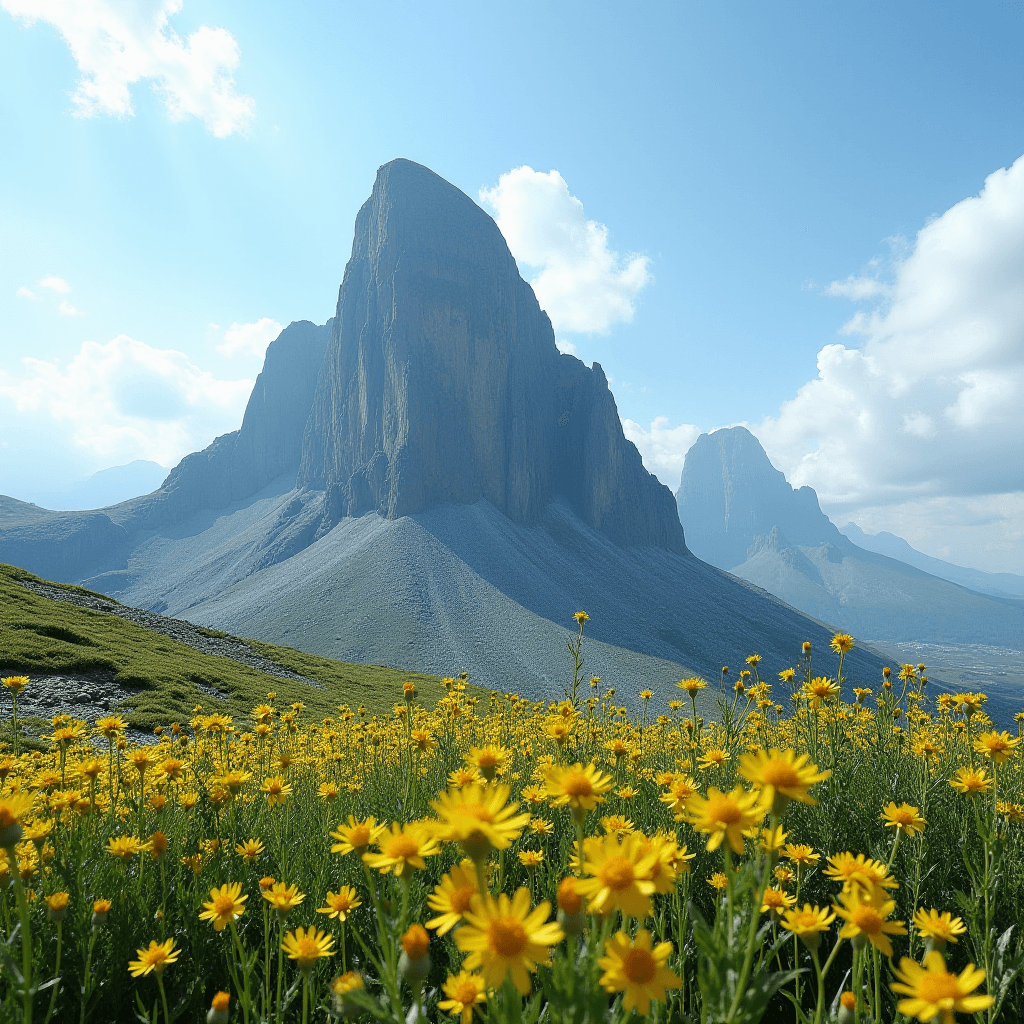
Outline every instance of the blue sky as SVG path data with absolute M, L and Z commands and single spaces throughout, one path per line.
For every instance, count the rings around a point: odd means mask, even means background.
M 984 568 L 1024 572 L 1024 456 L 994 458 L 1000 439 L 1023 433 L 1024 327 L 1012 311 L 1021 291 L 1012 274 L 993 292 L 991 267 L 1024 267 L 1024 125 L 1019 55 L 1024 37 L 1024 4 L 587 4 L 156 2 L 0 0 L 0 117 L 7 156 L 0 169 L 0 394 L 18 411 L 0 426 L 0 491 L 33 500 L 62 479 L 143 457 L 167 464 L 236 425 L 272 325 L 331 316 L 351 240 L 353 219 L 379 164 L 400 155 L 425 163 L 475 198 L 524 165 L 539 173 L 508 177 L 491 204 L 527 278 L 542 274 L 559 341 L 607 369 L 626 426 L 651 468 L 675 489 L 684 451 L 699 431 L 746 421 L 792 481 L 814 485 L 835 520 L 900 533 L 927 552 Z M 581 323 L 564 296 L 583 302 L 617 293 L 602 322 Z M 975 282 L 950 306 L 921 304 L 951 278 Z M 122 33 L 124 69 L 111 72 L 104 33 Z M 560 216 L 578 221 L 572 245 L 543 229 Z M 941 254 L 969 251 L 974 262 L 952 265 Z

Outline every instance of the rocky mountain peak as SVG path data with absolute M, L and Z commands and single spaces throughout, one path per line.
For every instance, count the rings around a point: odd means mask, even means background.
M 564 498 L 584 521 L 623 545 L 647 545 L 686 551 L 670 492 L 644 469 L 637 449 L 625 439 L 603 371 L 557 351 L 552 325 L 519 270 L 494 220 L 461 191 L 425 167 L 403 159 L 380 167 L 371 195 L 357 215 L 352 251 L 340 291 L 334 325 L 304 436 L 298 485 L 327 492 L 335 519 L 374 511 L 393 519 L 448 503 L 471 504 L 483 498 L 518 524 L 535 523 L 550 500 Z

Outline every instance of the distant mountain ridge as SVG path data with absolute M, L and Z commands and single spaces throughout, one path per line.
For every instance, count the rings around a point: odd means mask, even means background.
M 874 534 L 866 533 L 853 521 L 838 529 L 861 548 L 897 559 L 931 574 L 976 591 L 994 596 L 1024 599 L 1024 577 L 1008 573 L 993 573 L 961 566 L 925 554 L 912 547 L 905 539 L 885 531 Z
M 686 455 L 676 502 L 690 549 L 699 557 L 762 588 L 812 616 L 878 642 L 932 641 L 988 644 L 1018 648 L 1024 646 L 1024 604 L 1006 597 L 979 593 L 891 557 L 861 548 L 836 528 L 820 508 L 814 490 L 808 487 L 794 489 L 774 467 L 756 438 L 746 428 L 736 427 L 701 435 Z
M 793 663 L 804 639 L 825 650 L 831 630 L 745 582 L 730 577 L 689 554 L 671 492 L 646 471 L 636 448 L 626 440 L 604 373 L 556 350 L 552 328 L 492 219 L 468 197 L 423 166 L 401 159 L 382 167 L 359 216 L 334 319 L 326 325 L 292 323 L 270 347 L 241 428 L 182 460 L 155 493 L 90 513 L 54 513 L 0 498 L 0 558 L 59 581 L 80 582 L 136 606 L 326 654 L 448 674 L 465 668 L 478 682 L 543 696 L 559 692 L 566 628 L 580 607 L 591 613 L 589 670 L 629 692 L 651 683 L 668 687 L 683 674 L 712 674 L 756 651 L 778 669 Z M 873 679 L 882 667 L 878 654 L 858 648 L 847 665 Z

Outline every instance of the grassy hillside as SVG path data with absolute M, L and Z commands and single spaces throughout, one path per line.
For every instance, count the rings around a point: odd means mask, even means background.
M 121 713 L 136 727 L 150 729 L 156 725 L 188 720 L 196 704 L 240 717 L 273 690 L 280 705 L 302 700 L 312 718 L 334 714 L 339 703 L 347 703 L 354 709 L 363 704 L 371 713 L 388 713 L 395 702 L 402 700 L 402 682 L 415 681 L 422 703 L 432 707 L 443 690 L 440 678 L 381 667 L 344 663 L 257 641 L 249 642 L 254 652 L 323 685 L 322 691 L 295 680 L 268 675 L 225 657 L 203 654 L 186 645 L 116 616 L 40 597 L 17 581 L 38 579 L 22 569 L 0 563 L 0 675 L 52 673 L 113 674 L 116 682 L 136 693 Z M 214 687 L 222 696 L 213 698 L 199 686 Z M 68 586 L 69 592 L 90 593 L 81 588 Z

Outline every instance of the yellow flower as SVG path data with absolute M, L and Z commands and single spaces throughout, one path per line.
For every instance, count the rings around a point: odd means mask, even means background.
M 133 856 L 141 852 L 147 851 L 150 847 L 135 836 L 121 836 L 108 838 L 107 849 L 108 855 L 119 858 L 126 863 Z
M 697 783 L 689 776 L 676 777 L 671 784 L 668 792 L 663 794 L 659 797 L 660 801 L 666 804 L 673 813 L 676 822 L 684 820 L 684 813 L 686 801 L 698 791 Z
M 972 798 L 980 793 L 985 794 L 991 790 L 991 782 L 984 769 L 972 769 L 968 767 L 961 767 L 954 775 L 949 783 L 951 787 Z
M 237 844 L 235 850 L 238 855 L 248 863 L 254 862 L 264 851 L 264 846 L 260 840 L 247 840 L 246 842 Z
M 473 784 L 464 788 L 451 790 L 430 803 L 439 820 L 427 825 L 437 840 L 459 843 L 466 854 L 475 860 L 485 859 L 492 849 L 500 850 L 507 849 L 520 835 L 530 818 L 528 813 L 515 815 L 519 803 L 507 803 L 511 790 L 507 785 L 484 786 Z
M 820 855 L 814 852 L 811 846 L 804 844 L 787 844 L 783 850 L 784 857 L 793 863 L 803 866 L 812 867 L 817 864 L 820 859 Z
M 498 772 L 506 770 L 511 761 L 511 752 L 499 745 L 486 745 L 482 747 L 471 747 L 466 757 L 466 763 L 478 769 L 480 773 L 488 782 L 493 780 Z
M 348 826 L 340 825 L 337 830 L 329 835 L 340 841 L 331 847 L 331 853 L 347 854 L 355 852 L 360 854 L 377 841 L 380 835 L 386 831 L 386 825 L 378 825 L 375 818 L 371 816 L 361 822 L 357 822 L 353 815 L 348 815 Z
M 707 883 L 716 890 L 721 891 L 725 890 L 728 886 L 729 882 L 728 877 L 724 872 L 716 872 L 706 879 Z
M 557 923 L 547 921 L 552 908 L 546 900 L 531 912 L 529 890 L 521 886 L 511 901 L 503 892 L 495 899 L 489 895 L 474 897 L 471 908 L 465 915 L 465 924 L 454 933 L 455 942 L 460 951 L 468 954 L 462 966 L 470 971 L 481 968 L 487 989 L 499 988 L 509 973 L 517 990 L 523 995 L 529 994 L 531 985 L 529 975 L 536 967 L 538 961 L 547 962 L 548 948 L 560 942 L 565 934 Z
M 765 801 L 772 804 L 772 814 L 781 815 L 790 801 L 795 800 L 813 806 L 816 802 L 809 794 L 809 789 L 814 785 L 829 778 L 833 772 L 829 770 L 820 773 L 816 765 L 808 764 L 809 754 L 796 755 L 793 749 L 783 751 L 773 748 L 767 752 L 762 749 L 750 754 L 744 754 L 740 759 L 739 774 L 763 792 Z
M 921 816 L 918 808 L 906 803 L 897 806 L 895 802 L 891 802 L 883 810 L 879 819 L 885 822 L 888 827 L 892 827 L 899 833 L 903 833 L 912 838 L 916 834 L 923 833 L 927 822 Z
M 707 799 L 696 793 L 686 801 L 686 818 L 697 831 L 710 834 L 706 849 L 714 852 L 727 837 L 733 851 L 740 855 L 743 851 L 742 831 L 760 824 L 767 812 L 758 791 L 748 792 L 738 785 L 729 793 L 723 793 L 715 787 L 710 787 Z
M 297 961 L 298 967 L 304 975 L 308 974 L 319 958 L 334 956 L 333 937 L 314 927 L 306 929 L 299 927 L 293 931 L 285 933 L 281 947 L 290 959 Z
M 409 878 L 415 869 L 423 870 L 426 866 L 424 858 L 439 852 L 436 842 L 426 831 L 421 822 L 404 826 L 394 823 L 390 833 L 385 832 L 376 842 L 378 853 L 364 853 L 361 858 L 371 868 L 378 870 L 385 875 L 392 872 L 397 876 Z
M 588 907 L 591 913 L 603 914 L 619 908 L 625 916 L 641 919 L 648 916 L 652 909 L 650 898 L 656 887 L 652 877 L 653 869 L 658 858 L 654 851 L 644 849 L 644 836 L 632 833 L 621 842 L 613 835 L 587 838 L 584 842 L 582 872 L 590 877 L 577 880 L 576 891 L 588 899 Z
M 837 697 L 840 693 L 840 687 L 834 682 L 825 677 L 815 677 L 804 684 L 801 692 L 812 708 L 818 709 L 824 701 Z
M 936 949 L 925 955 L 923 966 L 904 956 L 895 974 L 899 980 L 891 985 L 893 992 L 910 997 L 899 1001 L 897 1008 L 900 1013 L 915 1017 L 924 1022 L 940 1019 L 941 1024 L 954 1024 L 954 1013 L 974 1014 L 993 1006 L 994 998 L 986 995 L 969 995 L 985 980 L 985 971 L 971 963 L 958 975 L 948 972 L 943 956 Z
M 544 856 L 543 851 L 537 850 L 522 850 L 518 852 L 518 858 L 522 866 L 528 870 L 533 870 L 540 866 L 544 861 Z
M 706 681 L 698 677 L 689 677 L 677 683 L 677 687 L 692 695 L 704 688 L 708 685 Z
M 438 1002 L 438 1008 L 452 1015 L 460 1017 L 460 1024 L 471 1024 L 475 1006 L 486 1002 L 485 981 L 482 976 L 461 970 L 458 975 L 450 975 L 444 984 L 443 990 L 448 999 Z
M 860 889 L 854 889 L 840 894 L 841 906 L 836 906 L 836 913 L 847 922 L 839 932 L 840 938 L 854 939 L 858 936 L 863 936 L 886 956 L 892 958 L 893 952 L 888 935 L 906 935 L 907 931 L 902 921 L 886 921 L 895 908 L 895 902 L 887 899 L 883 889 L 869 895 Z
M 586 811 L 595 809 L 598 803 L 605 800 L 604 794 L 612 788 L 613 782 L 611 777 L 602 773 L 592 764 L 585 767 L 578 763 L 570 767 L 560 766 L 550 766 L 546 772 L 545 781 L 547 792 L 553 806 L 569 806 L 575 817 L 581 820 Z
M 784 914 L 783 927 L 798 937 L 811 949 L 816 949 L 820 939 L 820 934 L 828 930 L 835 918 L 835 912 L 805 903 L 802 910 L 790 909 Z
M 947 942 L 958 943 L 958 936 L 966 933 L 966 926 L 960 917 L 953 917 L 949 911 L 940 913 L 934 909 L 926 911 L 922 907 L 916 911 L 913 921 L 917 933 L 932 941 L 933 947 L 941 950 Z
M 32 808 L 34 801 L 34 795 L 20 792 L 0 798 L 0 847 L 7 849 L 13 848 L 21 839 L 23 831 L 20 821 Z
M 45 897 L 45 901 L 48 908 L 48 914 L 49 920 L 56 922 L 62 920 L 65 914 L 70 898 L 69 892 L 56 892 Z
M 362 905 L 354 888 L 347 885 L 342 885 L 337 893 L 329 891 L 325 897 L 326 907 L 318 908 L 317 913 L 328 914 L 331 919 L 338 919 L 342 924 L 346 921 L 351 910 Z
M 762 896 L 762 904 L 760 908 L 761 913 L 771 912 L 778 918 L 786 911 L 795 906 L 797 898 L 786 893 L 781 888 L 771 888 L 765 890 Z
M 672 942 L 664 942 L 652 948 L 651 933 L 641 928 L 632 941 L 626 932 L 620 931 L 604 943 L 604 956 L 598 959 L 598 966 L 604 971 L 599 982 L 607 992 L 624 992 L 623 1007 L 627 1012 L 635 1009 L 642 1017 L 649 1014 L 651 1001 L 665 1002 L 666 990 L 680 988 L 681 979 L 665 966 L 673 950 Z
M 0 680 L 4 688 L 10 691 L 16 695 L 22 691 L 28 684 L 30 680 L 28 676 L 8 676 Z
M 304 893 L 299 892 L 296 885 L 282 882 L 276 882 L 268 889 L 264 889 L 262 895 L 276 912 L 282 920 L 288 912 L 303 901 L 305 897 Z
M 725 761 L 730 760 L 731 756 L 727 751 L 720 749 L 714 748 L 706 751 L 698 760 L 698 766 L 704 770 L 711 770 L 721 767 Z
M 181 952 L 174 948 L 174 939 L 170 938 L 159 944 L 154 941 L 150 942 L 148 949 L 137 948 L 137 960 L 129 962 L 129 970 L 132 977 L 139 977 L 151 973 L 162 974 L 167 966 L 176 962 Z
M 427 898 L 427 905 L 439 915 L 427 923 L 427 928 L 435 929 L 438 935 L 444 935 L 460 923 L 474 897 L 479 891 L 476 881 L 476 870 L 472 861 L 467 858 L 460 864 L 456 864 L 450 873 L 445 875 Z
M 891 889 L 899 887 L 895 879 L 889 874 L 888 869 L 883 863 L 866 857 L 862 854 L 854 855 L 848 851 L 829 857 L 829 866 L 824 869 L 825 875 L 843 883 L 843 891 L 848 892 L 856 886 L 873 893 L 877 889 Z
M 830 646 L 835 653 L 840 654 L 848 653 L 854 646 L 854 639 L 851 635 L 843 633 L 837 633 L 832 638 L 830 642 Z
M 770 829 L 760 829 L 759 844 L 760 848 L 763 852 L 771 854 L 777 854 L 782 848 L 785 843 L 788 833 L 784 832 L 781 826 L 777 826 L 774 830 Z M 755 829 L 755 835 L 750 838 L 757 838 Z
M 997 764 L 1002 764 L 1013 754 L 1021 741 L 1019 737 L 1014 738 L 1006 731 L 1000 732 L 993 730 L 979 735 L 975 740 L 974 745 L 975 750 Z
M 267 801 L 269 806 L 283 805 L 292 793 L 292 787 L 285 779 L 280 776 L 267 777 L 259 789 L 267 795 Z
M 245 909 L 244 904 L 249 897 L 241 895 L 241 883 L 223 884 L 219 889 L 215 888 L 210 891 L 211 901 L 203 904 L 205 910 L 199 914 L 199 919 L 212 921 L 215 931 L 222 931 L 227 925 L 231 924 L 243 914 Z

